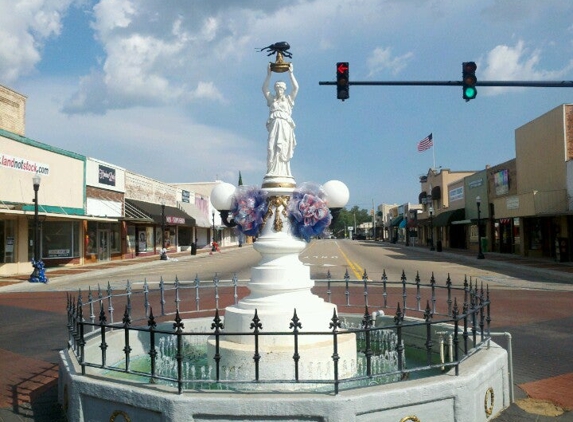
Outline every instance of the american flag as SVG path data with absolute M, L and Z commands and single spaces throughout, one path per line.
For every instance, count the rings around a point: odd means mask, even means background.
M 433 142 L 432 140 L 433 138 L 432 133 L 419 142 L 417 148 L 419 152 L 422 152 L 429 149 L 433 146 Z

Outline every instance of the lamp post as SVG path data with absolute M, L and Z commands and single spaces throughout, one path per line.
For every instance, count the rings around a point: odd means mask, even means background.
M 481 212 L 480 208 L 481 204 L 481 200 L 480 196 L 477 196 L 476 199 L 477 210 L 477 214 L 478 218 L 477 218 L 478 240 L 478 254 L 477 259 L 485 259 L 484 255 L 482 251 L 481 236 Z
M 40 250 L 39 246 L 40 238 L 39 231 L 38 200 L 38 195 L 41 179 L 40 175 L 36 174 L 33 178 L 34 200 L 34 253 L 32 265 L 34 269 L 29 279 L 30 282 L 40 282 L 47 283 L 48 279 L 45 277 L 44 266 L 40 256 Z
M 435 250 L 434 246 L 433 231 L 433 214 L 434 210 L 432 206 L 429 207 L 430 219 L 430 250 L 433 251 Z
M 213 252 L 216 250 L 215 245 L 215 213 L 213 210 L 212 215 L 212 252 Z
M 161 243 L 160 260 L 167 260 L 167 256 L 165 246 L 166 242 L 165 241 L 165 203 L 163 200 L 161 203 L 161 211 L 162 209 L 161 218 L 161 228 L 162 232 L 161 239 Z

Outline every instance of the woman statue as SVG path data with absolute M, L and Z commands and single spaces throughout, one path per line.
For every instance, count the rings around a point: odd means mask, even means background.
M 267 102 L 269 109 L 269 117 L 266 124 L 268 132 L 267 176 L 288 176 L 292 177 L 290 169 L 290 161 L 293 155 L 296 142 L 294 130 L 295 124 L 291 116 L 294 105 L 294 101 L 298 92 L 298 84 L 294 76 L 292 62 L 289 67 L 289 72 L 292 88 L 290 94 L 286 95 L 286 83 L 281 81 L 275 82 L 275 96 L 269 90 L 269 84 L 271 76 L 271 68 L 269 63 L 267 71 L 267 76 L 263 84 L 262 90 Z

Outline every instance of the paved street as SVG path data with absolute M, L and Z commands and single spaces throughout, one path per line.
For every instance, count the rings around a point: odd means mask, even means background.
M 486 260 L 477 261 L 473 254 L 448 251 L 438 254 L 422 248 L 407 248 L 403 246 L 364 242 L 362 246 L 372 251 L 375 245 L 379 252 L 391 256 L 420 260 L 438 260 L 453 271 L 456 264 L 476 266 L 475 270 L 486 282 L 490 281 L 492 308 L 492 332 L 501 334 L 493 339 L 507 349 L 509 340 L 502 333 L 511 333 L 514 367 L 515 404 L 494 420 L 503 422 L 518 421 L 573 421 L 573 360 L 570 356 L 573 344 L 573 267 L 568 264 L 559 264 L 549 261 L 536 261 L 488 253 Z M 0 311 L 2 315 L 0 357 L 1 388 L 0 399 L 0 421 L 63 421 L 57 402 L 57 353 L 67 342 L 66 319 L 66 284 L 75 280 L 93 280 L 95 274 L 104 274 L 109 277 L 126 270 L 144 272 L 163 264 L 155 259 L 105 264 L 77 269 L 52 269 L 48 274 L 52 281 L 47 285 L 31 284 L 17 278 L 0 279 Z M 212 265 L 207 261 L 247 260 L 250 247 L 224 250 L 222 255 L 210 256 L 205 251 L 194 257 L 184 254 L 174 255 L 172 264 L 194 261 L 198 265 L 201 259 L 203 265 Z M 327 248 L 331 246 L 314 244 L 308 248 L 308 257 L 300 256 L 304 262 L 312 260 L 314 248 Z M 559 415 L 550 417 L 551 402 Z M 312 272 L 321 272 L 321 268 L 313 268 Z M 357 248 L 357 243 L 345 246 Z M 345 249 L 350 256 L 352 249 Z M 513 273 L 521 275 L 514 278 Z

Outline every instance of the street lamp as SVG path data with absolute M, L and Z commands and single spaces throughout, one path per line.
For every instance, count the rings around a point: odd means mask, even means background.
M 481 200 L 480 196 L 477 196 L 476 199 L 477 211 L 478 219 L 477 223 L 478 229 L 478 254 L 477 259 L 485 259 L 484 255 L 482 251 L 481 236 L 481 209 L 480 211 Z
M 215 213 L 213 210 L 212 215 L 212 252 L 213 252 L 216 250 L 215 245 Z
M 162 211 L 161 216 L 161 228 L 162 232 L 161 239 L 161 245 L 162 247 L 160 253 L 160 260 L 165 260 L 169 259 L 167 257 L 165 245 L 166 245 L 165 238 L 165 201 L 161 200 L 161 207 Z
M 433 214 L 434 210 L 432 206 L 429 207 L 430 219 L 430 250 L 433 251 L 435 250 L 434 246 L 433 231 Z
M 32 264 L 34 269 L 29 279 L 29 282 L 40 282 L 47 283 L 48 281 L 45 275 L 44 264 L 41 259 L 39 245 L 40 241 L 38 207 L 38 195 L 41 179 L 40 175 L 36 174 L 33 178 L 34 200 L 34 254 Z

